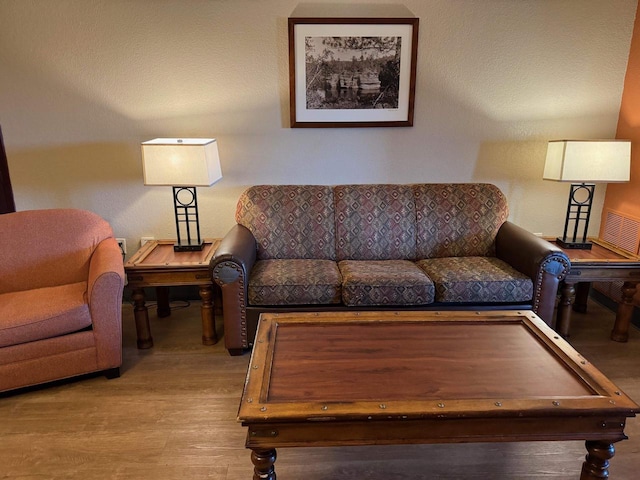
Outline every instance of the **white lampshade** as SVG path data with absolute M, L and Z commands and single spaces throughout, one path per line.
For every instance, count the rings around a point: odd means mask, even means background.
M 142 143 L 142 153 L 144 184 L 149 185 L 180 186 L 210 186 L 222 178 L 221 168 L 216 139 L 186 138 L 182 139 L 174 138 L 158 138 Z
M 544 170 L 543 179 L 567 182 L 582 183 L 600 183 L 625 182 L 630 180 L 630 162 L 631 142 L 627 140 L 558 140 L 548 142 L 547 155 Z

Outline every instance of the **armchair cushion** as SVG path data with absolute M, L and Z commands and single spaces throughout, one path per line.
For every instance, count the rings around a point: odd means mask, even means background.
M 252 304 L 259 305 L 312 304 L 335 304 L 341 302 L 341 277 L 336 262 L 328 260 L 289 259 L 291 260 L 263 260 L 256 262 L 251 272 L 250 282 L 248 292 L 249 300 Z
M 414 263 L 406 260 L 367 261 L 345 260 L 338 263 L 343 279 L 343 301 L 345 305 L 352 306 L 399 305 L 422 305 L 432 303 L 434 299 L 434 284 Z
M 90 212 L 73 209 L 51 209 L 26 211 L 3 215 L 1 223 L 3 231 L 11 232 L 11 235 L 3 235 L 0 254 L 0 293 L 19 291 L 86 281 L 92 256 L 96 247 L 106 238 L 113 236 L 110 225 L 97 215 Z
M 494 257 L 445 257 L 422 260 L 416 263 L 435 282 L 435 301 L 440 302 L 482 303 L 486 302 L 509 303 L 530 301 L 533 294 L 533 282 L 530 278 L 516 270 L 505 262 Z
M 88 306 L 85 299 L 87 285 L 86 281 L 53 287 L 48 287 L 27 291 L 0 294 L 0 318 L 6 319 L 0 323 L 0 348 L 58 336 L 81 330 L 91 326 L 92 322 Z

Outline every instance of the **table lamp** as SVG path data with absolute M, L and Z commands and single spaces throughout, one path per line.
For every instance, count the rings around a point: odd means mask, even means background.
M 201 251 L 205 242 L 201 239 L 198 212 L 196 190 L 196 186 L 210 186 L 222 178 L 221 169 L 216 139 L 184 138 L 158 138 L 142 143 L 142 157 L 144 181 L 145 185 L 173 186 L 174 207 L 177 236 L 177 242 L 174 246 L 174 251 Z M 194 229 L 196 238 L 192 239 L 192 229 Z M 186 239 L 180 234 L 184 228 Z
M 591 249 L 591 243 L 587 239 L 587 234 L 595 185 L 595 183 L 629 182 L 630 174 L 630 160 L 631 142 L 627 140 L 558 140 L 549 142 L 544 170 L 543 179 L 572 183 L 569 196 L 563 235 L 555 240 L 561 247 L 571 249 Z M 580 237 L 579 233 L 580 222 L 584 224 L 584 228 Z M 570 224 L 574 225 L 570 234 Z

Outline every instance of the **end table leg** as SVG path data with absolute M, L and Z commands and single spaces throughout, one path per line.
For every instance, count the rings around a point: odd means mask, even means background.
M 251 456 L 252 463 L 254 464 L 254 473 L 253 480 L 276 480 L 276 476 L 274 464 L 277 456 L 275 449 L 264 450 L 262 449 L 253 449 Z
M 628 281 L 623 283 L 622 292 L 622 300 L 618 307 L 615 323 L 611 333 L 611 339 L 620 342 L 628 342 L 628 333 L 634 308 L 633 301 L 636 291 L 637 282 L 630 282 Z
M 592 480 L 609 479 L 609 460 L 615 455 L 615 449 L 613 444 L 600 441 L 586 441 L 586 446 L 588 453 L 582 467 L 582 472 L 579 480 Z
M 575 287 L 576 294 L 575 295 L 575 299 L 572 306 L 572 310 L 579 313 L 587 313 L 587 304 L 590 291 L 591 283 L 589 282 L 578 282 Z
M 212 345 L 216 344 L 218 340 L 215 325 L 215 320 L 212 297 L 213 299 L 213 292 L 212 285 L 202 285 L 199 290 L 199 293 L 202 300 L 201 308 L 202 330 L 203 328 L 202 343 L 205 345 Z
M 574 284 L 563 281 L 560 287 L 561 294 L 557 312 L 556 331 L 565 338 L 569 337 L 571 306 L 575 297 L 575 289 Z
M 153 347 L 153 340 L 151 336 L 149 320 L 147 307 L 145 305 L 145 293 L 143 288 L 134 288 L 132 291 L 132 298 L 134 302 L 134 315 L 136 327 L 137 339 L 137 347 L 140 349 L 147 349 Z
M 162 318 L 167 317 L 171 315 L 171 310 L 169 298 L 169 287 L 165 286 L 156 286 L 157 306 L 157 317 Z

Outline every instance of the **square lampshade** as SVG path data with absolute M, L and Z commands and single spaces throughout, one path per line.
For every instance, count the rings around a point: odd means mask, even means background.
M 582 183 L 609 183 L 630 181 L 630 162 L 631 142 L 627 140 L 559 140 L 549 142 L 544 170 L 543 179 L 567 182 Z
M 159 138 L 142 143 L 142 153 L 144 184 L 149 185 L 180 186 L 210 186 L 222 178 L 220 163 L 216 139 L 186 138 L 182 139 L 172 138 Z

